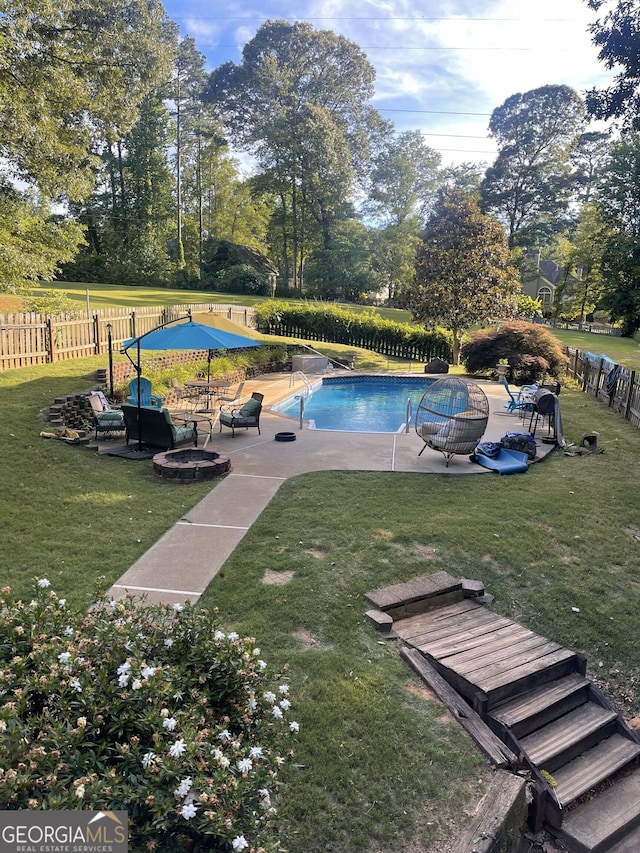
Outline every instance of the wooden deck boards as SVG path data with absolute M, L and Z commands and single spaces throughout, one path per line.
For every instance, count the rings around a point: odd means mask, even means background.
M 439 609 L 412 616 L 394 623 L 394 632 L 409 645 L 419 650 L 442 671 L 448 670 L 452 675 L 452 679 L 471 700 L 475 694 L 494 704 L 509 695 L 509 685 L 535 684 L 537 675 L 550 668 L 570 670 L 575 653 L 495 613 L 473 600 L 466 599 Z

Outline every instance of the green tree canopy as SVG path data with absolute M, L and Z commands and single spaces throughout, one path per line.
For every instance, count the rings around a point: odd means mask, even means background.
M 496 220 L 481 213 L 476 200 L 456 188 L 445 188 L 441 193 L 425 230 L 417 254 L 415 280 L 410 292 L 410 300 L 413 319 L 430 327 L 442 326 L 452 332 L 454 365 L 459 363 L 460 340 L 463 333 L 473 325 L 497 319 L 515 316 L 521 286 L 516 271 L 510 264 L 510 253 L 504 229 Z
M 499 151 L 496 161 L 487 171 L 481 189 L 483 211 L 494 215 L 507 227 L 510 245 L 528 245 L 540 241 L 540 236 L 554 229 L 558 216 L 566 210 L 570 198 L 571 180 L 569 156 L 584 123 L 584 105 L 578 94 L 568 86 L 549 85 L 527 92 L 513 95 L 492 112 L 489 128 L 491 136 L 496 140 Z
M 587 0 L 587 5 L 595 11 L 606 10 L 606 14 L 595 21 L 590 27 L 593 42 L 599 49 L 598 57 L 607 69 L 616 69 L 613 84 L 600 90 L 594 88 L 586 93 L 587 110 L 596 118 L 606 120 L 611 118 L 620 119 L 625 129 L 640 130 L 640 4 L 635 0 Z
M 93 186 L 93 156 L 96 142 L 102 139 L 101 127 L 118 128 L 120 133 L 130 129 L 136 120 L 138 107 L 148 93 L 159 81 L 168 77 L 176 27 L 167 17 L 160 0 L 71 0 L 0 0 L 0 154 L 10 175 L 36 185 L 45 196 L 56 197 L 64 194 L 75 199 L 83 198 Z
M 598 193 L 598 203 L 606 223 L 613 231 L 602 257 L 602 274 L 605 290 L 601 305 L 610 311 L 612 319 L 622 321 L 624 334 L 631 334 L 640 327 L 640 132 L 629 132 L 611 146 L 611 156 L 603 172 L 602 181 Z

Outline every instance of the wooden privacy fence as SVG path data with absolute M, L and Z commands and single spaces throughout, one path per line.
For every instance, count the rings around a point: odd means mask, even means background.
M 248 327 L 253 327 L 253 308 L 221 304 L 206 303 L 169 306 L 144 307 L 133 310 L 122 308 L 104 309 L 83 317 L 64 315 L 49 316 L 36 313 L 27 313 L 0 315 L 0 370 L 4 370 L 107 353 L 111 333 L 112 349 L 117 352 L 125 340 L 145 333 L 164 323 L 184 316 L 188 313 L 208 313 L 224 317 L 240 325 Z
M 617 413 L 620 414 L 636 426 L 640 426 L 640 378 L 636 371 L 625 368 L 603 355 L 597 355 L 571 348 L 564 348 L 570 360 L 568 371 L 578 382 L 584 392 L 590 394 L 606 404 Z

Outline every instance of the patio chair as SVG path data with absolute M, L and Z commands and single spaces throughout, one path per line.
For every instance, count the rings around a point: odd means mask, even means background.
M 487 397 L 478 385 L 458 377 L 450 376 L 434 382 L 424 394 L 417 409 L 415 426 L 416 432 L 425 443 L 418 455 L 420 456 L 427 446 L 442 453 L 447 468 L 453 455 L 466 455 L 472 453 L 484 434 L 488 422 L 489 408 Z
M 103 393 L 99 391 L 94 391 L 89 394 L 88 398 L 93 414 L 95 426 L 95 437 L 97 441 L 99 432 L 105 435 L 125 431 L 125 425 L 123 412 L 120 409 L 112 408 Z
M 129 394 L 126 400 L 127 403 L 137 406 L 139 402 L 141 407 L 149 407 L 162 409 L 162 397 L 152 394 L 152 385 L 150 380 L 142 376 L 132 379 L 129 385 Z M 138 399 L 138 383 L 140 388 L 140 402 Z
M 221 433 L 223 425 L 231 428 L 232 432 L 232 437 L 235 437 L 235 430 L 240 427 L 249 428 L 257 428 L 260 435 L 260 427 L 259 423 L 264 395 L 255 391 L 251 397 L 245 404 L 240 407 L 234 407 L 230 404 L 220 406 L 220 411 L 219 420 Z
M 221 403 L 232 403 L 236 402 L 241 398 L 243 389 L 246 381 L 242 380 L 239 384 L 233 396 L 218 396 L 217 400 Z
M 176 409 L 183 411 L 192 411 L 196 409 L 200 398 L 200 394 L 197 390 L 188 388 L 179 384 L 178 380 L 174 377 L 172 380 L 172 387 L 175 393 L 177 402 Z
M 525 398 L 525 394 L 535 392 L 537 386 L 531 385 L 524 385 L 519 388 L 517 394 L 514 394 L 509 387 L 506 377 L 503 377 L 502 381 L 509 398 L 504 404 L 504 408 L 508 409 L 508 413 L 531 412 L 533 407 L 531 401 Z

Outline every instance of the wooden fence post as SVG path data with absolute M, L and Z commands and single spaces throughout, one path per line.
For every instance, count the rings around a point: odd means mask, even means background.
M 99 322 L 99 315 L 94 313 L 93 318 L 94 349 L 96 355 L 101 354 L 100 327 Z
M 48 344 L 48 358 L 50 362 L 54 362 L 55 351 L 54 336 L 54 332 L 53 321 L 49 316 L 46 320 L 46 324 L 48 337 L 47 346 Z

